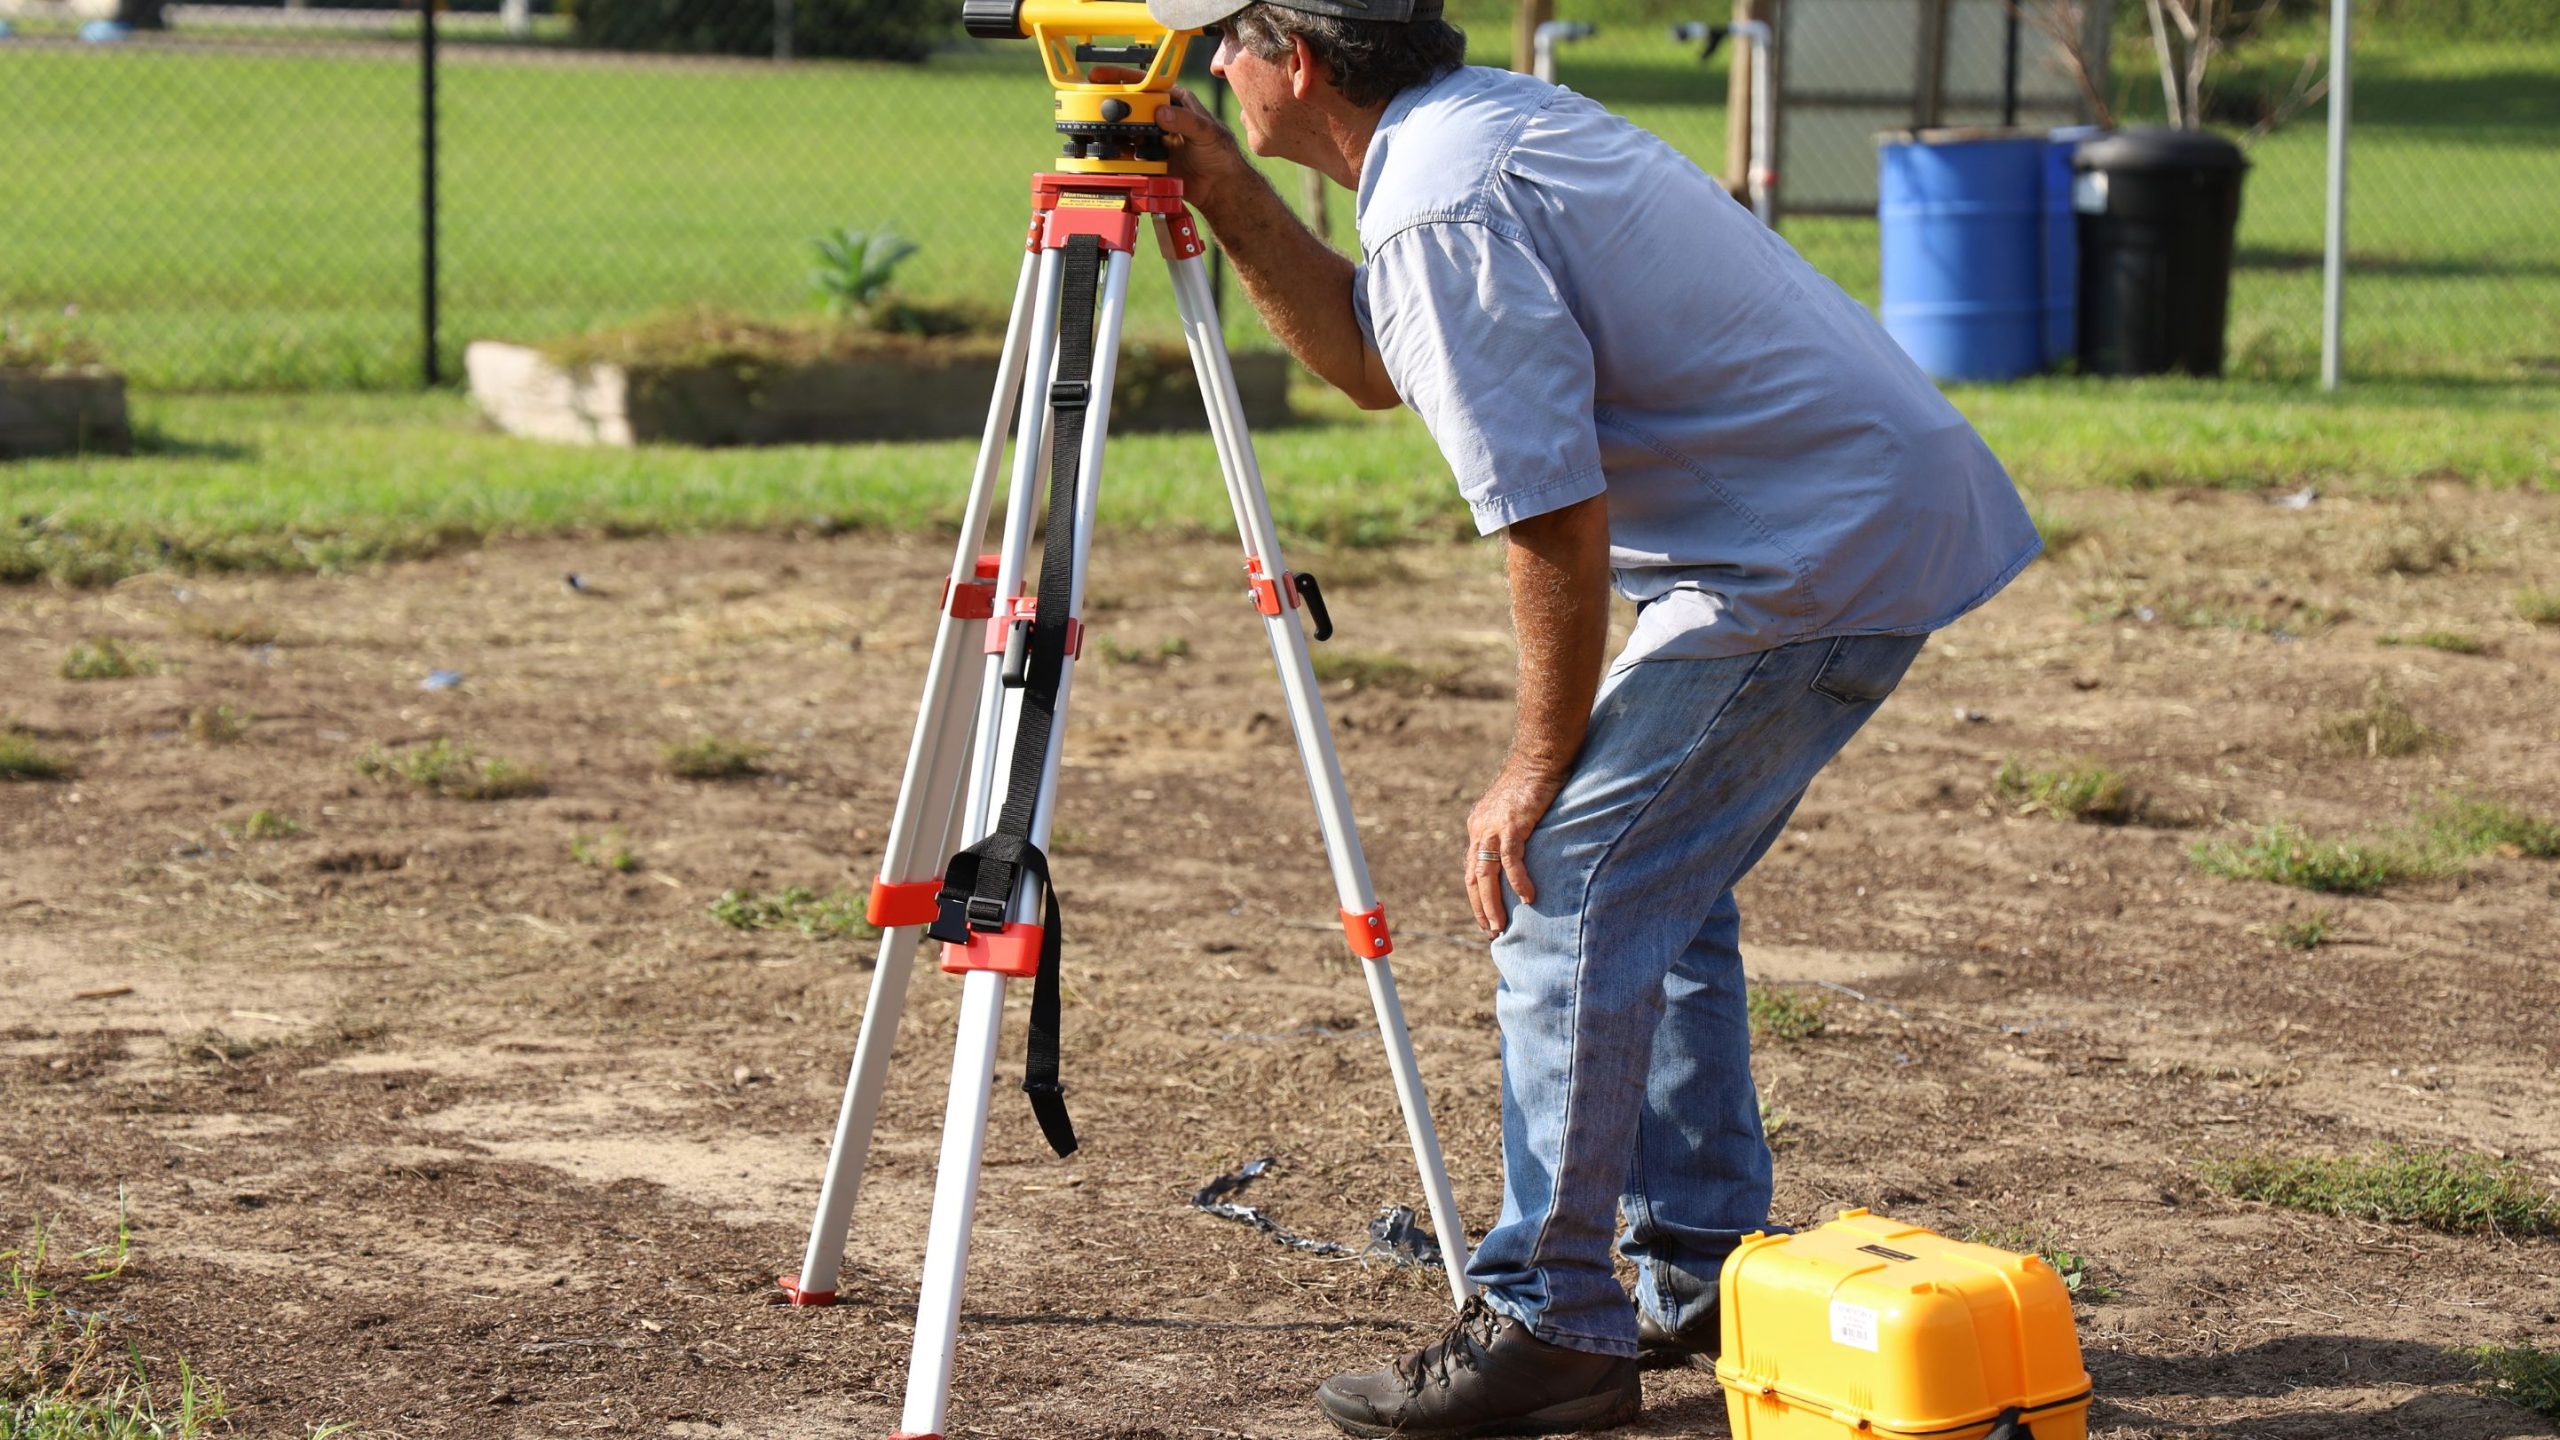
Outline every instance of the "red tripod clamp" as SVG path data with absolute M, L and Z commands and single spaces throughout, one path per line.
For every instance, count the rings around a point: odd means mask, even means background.
M 1044 173 L 1033 176 L 1034 217 L 1027 250 L 1062 249 L 1077 234 L 1092 234 L 1106 250 L 1133 252 L 1138 221 L 1141 215 L 1163 217 L 1170 223 L 1165 248 L 1170 259 L 1190 258 L 1206 251 L 1183 196 L 1182 181 L 1170 176 Z

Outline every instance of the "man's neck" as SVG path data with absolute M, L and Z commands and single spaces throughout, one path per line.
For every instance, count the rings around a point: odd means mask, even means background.
M 1322 132 L 1311 155 L 1303 162 L 1344 188 L 1356 192 L 1365 159 L 1386 108 L 1383 104 L 1372 107 L 1328 106 L 1321 115 Z

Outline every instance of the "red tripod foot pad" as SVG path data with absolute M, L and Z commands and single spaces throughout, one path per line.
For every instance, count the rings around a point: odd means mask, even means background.
M 872 926 L 885 928 L 930 924 L 938 915 L 938 897 L 942 884 L 940 878 L 911 882 L 892 882 L 883 878 L 874 880 L 866 911 L 866 919 Z
M 995 933 L 973 931 L 968 945 L 944 943 L 941 967 L 946 973 L 963 974 L 975 971 L 990 971 L 1017 980 L 1036 976 L 1045 933 L 1040 925 L 1014 921 Z
M 1382 904 L 1363 912 L 1341 912 L 1344 931 L 1351 950 L 1363 959 L 1382 958 L 1392 952 L 1392 941 L 1387 927 Z
M 790 1306 L 801 1307 L 833 1305 L 839 1292 L 833 1290 L 815 1291 L 802 1288 L 798 1274 L 782 1276 L 776 1282 Z
M 887 1440 L 944 1440 L 938 1433 L 894 1432 L 889 1436 Z

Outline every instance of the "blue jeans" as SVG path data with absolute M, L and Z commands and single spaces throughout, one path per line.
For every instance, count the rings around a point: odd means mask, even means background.
M 1778 837 L 1812 779 L 1888 696 L 1922 646 L 1923 636 L 1822 639 L 1726 659 L 1645 661 L 1611 675 L 1601 689 L 1576 767 L 1525 848 L 1537 902 L 1511 903 L 1509 927 L 1491 946 L 1500 977 L 1496 1006 L 1502 1042 L 1504 1201 L 1498 1223 L 1477 1249 L 1469 1271 L 1491 1304 L 1549 1343 L 1622 1356 L 1636 1350 L 1635 1310 L 1614 1277 L 1610 1247 L 1622 1207 L 1626 1226 L 1618 1244 L 1639 1269 L 1638 1304 L 1671 1327 L 1704 1317 L 1715 1303 L 1719 1268 L 1742 1234 L 1766 1227 L 1772 1174 L 1749 1063 L 1749 1023 L 1733 887 Z

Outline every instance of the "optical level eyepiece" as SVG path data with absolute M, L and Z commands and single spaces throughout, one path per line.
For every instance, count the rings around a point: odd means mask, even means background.
M 1021 0 L 963 0 L 962 15 L 964 31 L 973 38 L 998 40 L 1023 38 L 1025 34 L 1020 21 Z

